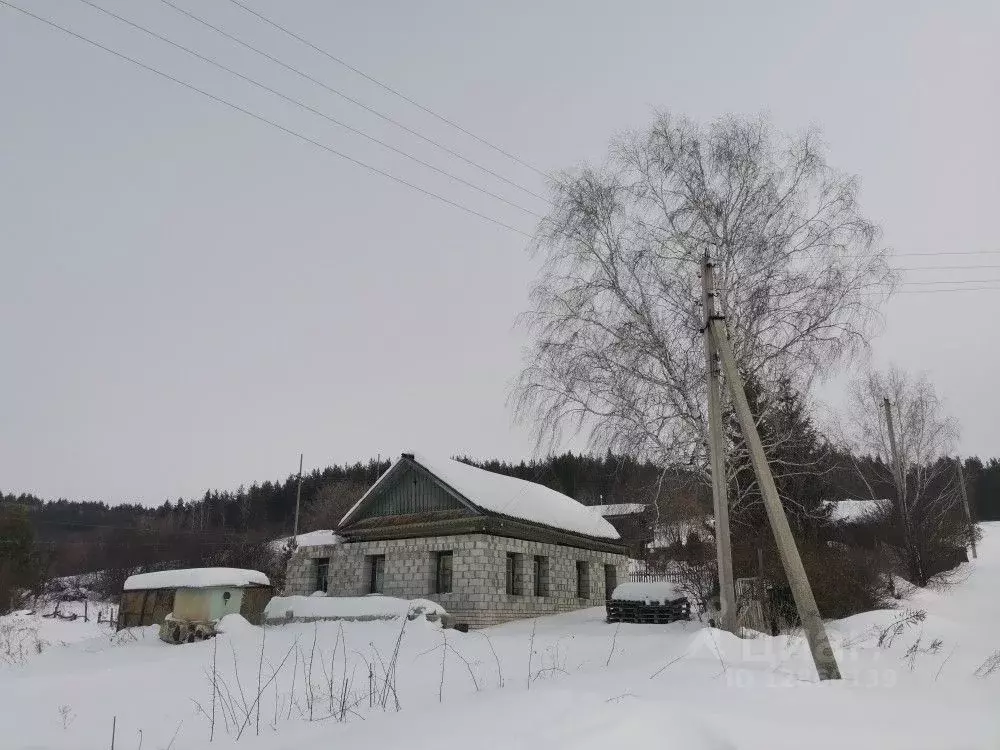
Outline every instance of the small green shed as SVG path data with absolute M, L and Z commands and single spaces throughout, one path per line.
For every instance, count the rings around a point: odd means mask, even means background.
M 259 571 L 231 568 L 191 568 L 139 574 L 129 577 L 124 584 L 118 615 L 118 628 L 161 624 L 169 614 L 175 619 L 194 622 L 215 621 L 228 614 L 239 613 L 254 625 L 263 622 L 263 611 L 273 592 L 268 577 Z

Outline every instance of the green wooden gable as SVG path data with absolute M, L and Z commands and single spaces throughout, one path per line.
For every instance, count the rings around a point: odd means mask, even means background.
M 473 510 L 460 500 L 429 473 L 411 465 L 401 465 L 394 476 L 388 477 L 365 502 L 352 519 L 355 522 L 368 518 L 415 515 L 439 511 L 466 511 L 472 514 Z
M 413 455 L 403 454 L 402 458 L 373 486 L 356 507 L 347 514 L 337 530 L 346 543 L 463 534 L 484 534 L 621 554 L 625 548 L 615 541 L 595 538 L 482 510 L 476 506 L 474 498 L 468 498 L 413 460 Z

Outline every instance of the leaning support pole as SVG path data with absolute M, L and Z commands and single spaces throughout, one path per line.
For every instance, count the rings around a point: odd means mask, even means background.
M 778 494 L 735 361 L 735 357 L 721 320 L 714 319 L 709 322 L 711 333 L 722 362 L 723 368 L 743 435 L 749 449 L 753 466 L 763 498 L 765 507 L 782 563 L 820 680 L 840 679 L 840 672 Z

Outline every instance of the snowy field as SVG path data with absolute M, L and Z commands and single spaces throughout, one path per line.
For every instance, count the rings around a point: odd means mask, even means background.
M 897 610 L 868 613 L 829 624 L 845 680 L 818 684 L 803 641 L 796 637 L 740 639 L 693 622 L 665 625 L 607 625 L 601 608 L 517 623 L 466 634 L 444 630 L 425 620 L 297 624 L 259 629 L 234 616 L 224 621 L 225 633 L 211 641 L 181 646 L 162 644 L 151 627 L 111 636 L 94 623 L 35 620 L 46 646 L 19 665 L 0 666 L 0 747 L 12 750 L 108 749 L 114 721 L 116 750 L 191 750 L 232 746 L 270 750 L 319 747 L 436 749 L 454 747 L 586 750 L 646 743 L 689 750 L 708 748 L 883 748 L 999 748 L 1000 737 L 1000 524 L 985 524 L 979 560 L 959 569 L 952 589 L 917 591 Z M 926 615 L 902 624 L 907 610 L 924 610 Z

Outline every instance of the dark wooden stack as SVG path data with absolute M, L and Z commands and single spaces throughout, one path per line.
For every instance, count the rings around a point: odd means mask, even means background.
M 690 616 L 690 603 L 686 598 L 682 597 L 662 604 L 648 604 L 644 601 L 610 600 L 606 601 L 607 622 L 651 623 L 658 624 L 663 624 L 679 620 L 687 620 Z

